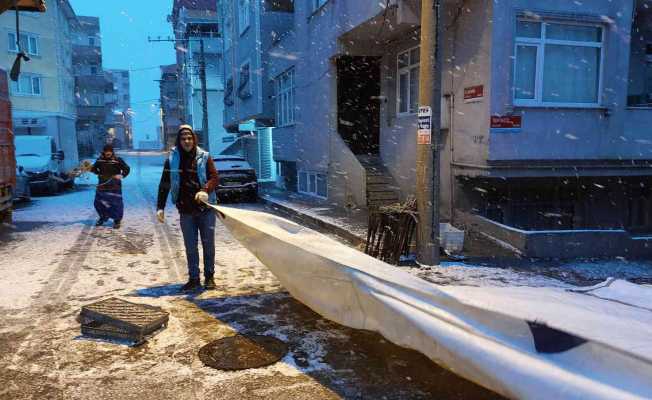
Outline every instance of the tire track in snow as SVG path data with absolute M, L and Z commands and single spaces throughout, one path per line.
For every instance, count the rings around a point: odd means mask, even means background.
M 23 339 L 13 356 L 11 366 L 19 365 L 22 354 L 30 348 L 31 340 L 37 332 L 50 330 L 55 321 L 52 317 L 52 306 L 63 303 L 72 286 L 76 283 L 82 266 L 95 240 L 95 226 L 85 225 L 72 246 L 65 252 L 66 256 L 60 261 L 55 269 L 47 278 L 47 282 L 41 290 L 35 295 L 30 308 L 40 310 L 40 316 L 29 321 L 34 327 Z M 90 214 L 91 220 L 94 214 Z
M 156 210 L 154 205 L 153 211 L 150 215 L 150 220 L 153 225 L 155 233 L 159 240 L 162 254 L 164 259 L 163 262 L 167 266 L 169 279 L 176 282 L 181 281 L 183 275 L 181 272 L 183 269 L 177 257 L 174 249 L 180 246 L 170 233 L 168 225 L 159 223 L 155 214 Z M 146 204 L 151 205 L 155 204 L 155 200 L 153 195 L 148 190 L 142 179 L 141 170 L 142 172 L 142 166 L 140 162 L 140 158 L 138 158 L 137 167 L 138 165 L 138 186 L 140 190 L 136 190 Z
M 59 263 L 53 272 L 48 276 L 46 285 L 39 292 L 32 303 L 36 308 L 59 303 L 64 301 L 69 291 L 77 280 L 81 268 L 95 240 L 95 226 L 85 225 L 79 234 L 74 244 L 65 252 L 66 256 Z M 90 217 L 92 220 L 94 213 Z

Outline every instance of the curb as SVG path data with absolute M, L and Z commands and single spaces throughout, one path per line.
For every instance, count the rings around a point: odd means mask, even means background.
M 310 215 L 304 213 L 277 202 L 272 198 L 259 196 L 259 200 L 265 205 L 273 207 L 290 218 L 319 228 L 322 232 L 333 234 L 345 240 L 350 244 L 356 247 L 364 246 L 366 243 L 366 238 L 358 236 L 339 226 Z

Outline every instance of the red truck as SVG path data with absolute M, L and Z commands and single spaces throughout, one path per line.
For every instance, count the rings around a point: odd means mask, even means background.
M 12 214 L 12 199 L 13 193 L 16 187 L 16 165 L 11 113 L 11 104 L 9 99 L 7 74 L 4 70 L 0 70 L 0 223 L 10 223 Z

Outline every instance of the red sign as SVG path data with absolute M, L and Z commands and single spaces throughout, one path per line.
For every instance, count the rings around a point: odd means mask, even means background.
M 479 99 L 484 97 L 484 87 L 483 85 L 479 85 L 477 86 L 469 87 L 464 89 L 464 100 L 468 100 Z
M 522 116 L 491 116 L 491 129 L 520 129 L 522 126 Z

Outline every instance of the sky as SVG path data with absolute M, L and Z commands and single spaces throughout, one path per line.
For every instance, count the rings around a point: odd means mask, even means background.
M 117 0 L 105 1 L 69 0 L 77 16 L 95 16 L 100 18 L 100 27 L 102 38 L 103 66 L 106 69 L 130 69 L 130 91 L 132 107 L 135 114 L 133 118 L 134 146 L 141 140 L 155 140 L 157 133 L 157 128 L 160 124 L 159 107 L 159 86 L 156 80 L 160 78 L 160 65 L 176 63 L 172 42 L 148 43 L 148 36 L 166 38 L 172 35 L 172 28 L 166 17 L 171 13 L 173 0 Z

